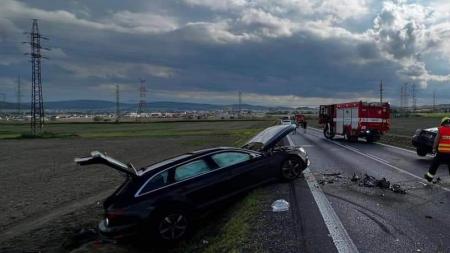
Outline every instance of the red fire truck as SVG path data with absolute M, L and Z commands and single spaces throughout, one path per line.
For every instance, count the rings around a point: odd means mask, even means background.
M 305 121 L 305 116 L 302 114 L 296 114 L 295 116 L 295 120 L 297 127 L 301 126 L 301 123 L 302 125 Z
M 382 134 L 386 133 L 390 127 L 390 107 L 389 103 L 370 103 L 359 101 L 361 102 L 355 102 L 327 105 L 321 105 L 319 112 L 319 123 L 323 125 L 324 128 L 323 133 L 326 138 L 331 139 L 336 135 L 342 135 L 349 141 L 357 141 L 358 137 L 366 138 L 367 142 L 374 142 L 379 140 Z

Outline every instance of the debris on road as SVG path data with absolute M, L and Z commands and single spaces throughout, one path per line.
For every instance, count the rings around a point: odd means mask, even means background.
M 335 172 L 331 173 L 322 173 L 323 176 L 340 176 L 341 174 L 341 172 Z
M 406 194 L 406 190 L 402 188 L 401 187 L 399 184 L 394 184 L 391 186 L 391 190 L 396 193 Z
M 439 177 L 437 177 L 436 180 L 435 180 L 431 183 L 436 184 L 441 182 L 441 178 Z
M 386 180 L 386 178 L 378 179 L 372 176 L 365 174 L 365 175 L 362 180 L 354 173 L 353 177 L 351 179 L 352 182 L 358 182 L 359 180 L 359 186 L 366 187 L 377 187 L 383 189 L 388 189 L 395 193 L 406 194 L 406 190 L 402 188 L 399 184 L 393 184 L 391 185 L 390 181 Z
M 356 182 L 360 180 L 360 177 L 355 173 L 354 173 L 351 179 L 352 182 Z
M 281 212 L 288 211 L 289 209 L 289 202 L 283 199 L 279 199 L 279 200 L 274 201 L 271 206 L 273 212 Z
M 334 172 L 330 173 L 322 173 L 322 178 L 317 180 L 320 185 L 331 184 L 335 183 L 335 182 L 344 177 L 341 174 L 341 172 Z
M 334 183 L 343 181 L 344 185 L 349 180 L 354 183 L 358 183 L 359 186 L 364 187 L 377 187 L 377 188 L 389 190 L 395 193 L 406 194 L 406 190 L 402 186 L 398 184 L 392 184 L 385 178 L 378 179 L 372 176 L 366 174 L 362 177 L 357 174 L 358 173 L 353 173 L 352 177 L 343 176 L 341 172 L 333 172 L 329 173 L 321 173 L 322 177 L 317 180 L 319 185 L 334 184 Z

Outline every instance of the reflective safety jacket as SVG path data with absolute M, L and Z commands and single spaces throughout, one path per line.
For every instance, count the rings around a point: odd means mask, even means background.
M 445 153 L 450 154 L 450 127 L 439 127 L 439 137 L 438 152 L 441 153 Z

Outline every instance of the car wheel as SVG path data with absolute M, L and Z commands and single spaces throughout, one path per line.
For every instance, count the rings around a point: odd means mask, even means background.
M 418 147 L 417 147 L 416 151 L 418 156 L 426 156 L 427 152 L 424 148 Z
M 328 122 L 325 126 L 324 131 L 323 129 L 323 133 L 325 137 L 325 138 L 329 139 L 333 139 L 335 135 L 335 133 L 333 132 L 329 123 Z
M 295 179 L 300 176 L 303 168 L 303 163 L 300 159 L 300 158 L 293 157 L 289 157 L 282 163 L 281 168 L 281 178 L 286 181 L 290 181 Z
M 169 212 L 162 212 L 156 220 L 155 228 L 156 235 L 162 240 L 167 242 L 172 241 L 176 241 L 181 239 L 186 236 L 190 228 L 190 224 L 189 220 L 187 216 L 184 212 L 180 211 L 171 211 Z

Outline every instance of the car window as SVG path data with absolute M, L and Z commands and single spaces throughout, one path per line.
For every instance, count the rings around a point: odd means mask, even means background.
M 175 181 L 179 181 L 199 175 L 207 172 L 211 170 L 207 163 L 203 160 L 197 160 L 180 166 L 175 169 Z
M 216 154 L 211 156 L 211 158 L 215 161 L 217 165 L 221 168 L 227 167 L 238 163 L 250 160 L 250 155 L 245 153 L 237 152 L 224 152 L 222 153 Z
M 142 190 L 141 192 L 143 193 L 160 188 L 168 184 L 168 171 L 164 171 L 154 176 L 151 180 L 147 182 L 145 186 Z

